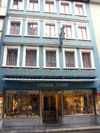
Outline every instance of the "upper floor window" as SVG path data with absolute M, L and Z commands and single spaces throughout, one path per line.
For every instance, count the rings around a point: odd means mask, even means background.
M 39 11 L 40 9 L 40 0 L 28 0 L 27 3 L 28 1 L 27 6 L 27 10 L 35 11 Z
M 48 68 L 52 67 L 56 67 L 54 68 L 59 67 L 59 62 L 58 49 L 56 48 L 44 48 L 44 67 L 48 67 L 46 68 L 50 67 Z
M 76 49 L 67 49 L 63 48 L 63 64 L 64 68 L 78 68 L 78 62 L 77 57 L 77 53 Z
M 49 22 L 47 21 L 45 22 L 44 20 L 44 37 L 57 37 L 57 26 L 56 22 L 51 22 L 53 21 Z
M 23 10 L 24 4 L 24 0 L 11 0 L 11 7 L 9 8 L 13 9 L 18 10 Z
M 85 5 L 84 3 L 79 3 L 75 2 L 74 5 L 75 3 L 75 15 L 86 16 L 86 12 Z
M 16 36 L 21 35 L 22 29 L 22 20 L 14 18 L 9 18 L 8 23 L 7 34 L 14 35 L 18 35 Z
M 94 69 L 95 67 L 94 62 L 93 51 L 91 50 L 84 50 L 80 49 L 81 65 L 81 67 L 84 69 L 89 69 L 87 68 Z
M 44 0 L 44 6 L 45 4 L 44 8 L 44 11 L 47 12 L 56 12 L 56 1 L 54 0 Z
M 4 53 L 3 61 L 3 65 L 1 66 L 6 66 L 11 67 L 9 66 L 13 67 L 11 66 L 15 67 L 19 67 L 19 57 L 20 47 L 18 46 L 5 46 Z
M 37 23 L 28 23 L 28 35 L 33 35 L 37 36 L 38 32 L 38 31 L 37 27 L 38 29 Z
M 19 34 L 20 32 L 20 23 L 12 22 L 11 23 L 10 34 Z
M 28 47 L 24 46 L 24 48 L 23 52 L 24 50 L 23 55 L 23 67 L 39 67 L 39 48 L 37 47 Z
M 71 2 L 65 1 L 59 1 L 60 3 L 60 13 L 67 14 L 71 14 Z
M 62 22 L 61 27 L 64 27 L 65 38 L 70 39 L 74 39 L 75 38 L 74 35 L 74 29 L 73 24 L 71 24 L 67 22 L 65 23 L 66 22 Z
M 78 39 L 85 40 L 90 40 L 90 38 L 89 29 L 87 24 L 78 24 Z
M 2 0 L 0 0 L 0 5 L 1 7 Z

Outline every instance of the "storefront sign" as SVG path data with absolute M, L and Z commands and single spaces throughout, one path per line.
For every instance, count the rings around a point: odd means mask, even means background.
M 92 90 L 64 90 L 64 93 L 92 93 Z
M 4 94 L 0 94 L 0 97 L 4 97 Z
M 39 90 L 28 90 L 30 91 L 26 90 L 7 90 L 6 93 L 9 94 L 34 94 L 32 93 L 37 94 L 39 93 Z

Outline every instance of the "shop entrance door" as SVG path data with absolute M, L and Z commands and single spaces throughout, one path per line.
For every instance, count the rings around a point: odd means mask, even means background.
M 45 94 L 44 97 L 44 121 L 56 121 L 56 94 Z

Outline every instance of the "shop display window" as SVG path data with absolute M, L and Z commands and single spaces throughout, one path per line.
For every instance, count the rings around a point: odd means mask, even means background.
M 61 116 L 62 116 L 62 106 L 61 97 L 61 93 L 62 92 L 58 93 L 58 115 Z
M 40 108 L 39 110 L 40 104 L 40 98 L 39 94 L 6 94 L 5 97 L 5 109 L 4 118 L 8 118 L 12 117 L 16 118 L 17 117 L 38 117 L 40 114 Z
M 2 119 L 3 111 L 3 97 L 0 97 L 0 119 Z
M 95 95 L 95 100 L 96 110 L 96 114 L 99 115 L 100 115 L 100 93 L 99 95 Z
M 64 93 L 63 96 L 64 100 L 63 98 L 64 102 L 64 115 L 81 115 L 90 114 L 94 114 L 94 104 L 93 97 L 93 93 Z

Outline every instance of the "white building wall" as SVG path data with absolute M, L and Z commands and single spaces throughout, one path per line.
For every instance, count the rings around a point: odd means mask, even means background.
M 100 4 L 98 3 L 90 3 L 91 14 L 92 16 L 93 23 L 94 29 L 96 40 L 98 50 L 99 58 L 99 63 L 100 61 L 100 14 L 99 16 L 100 12 Z

